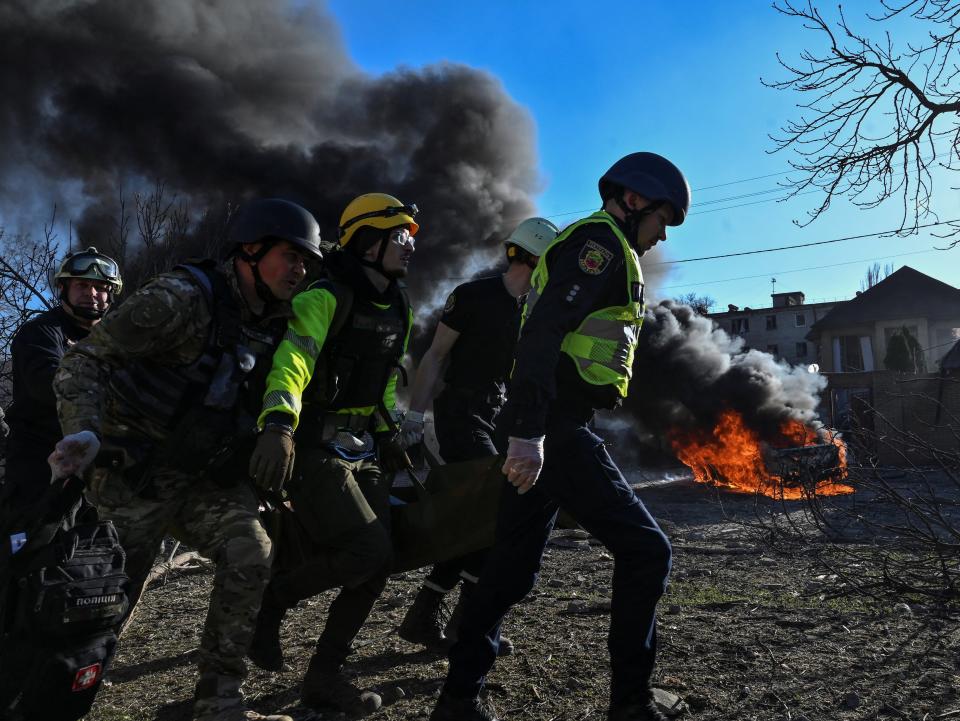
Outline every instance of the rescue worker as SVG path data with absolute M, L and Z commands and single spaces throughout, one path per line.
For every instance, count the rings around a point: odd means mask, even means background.
M 476 459 L 497 454 L 493 439 L 494 423 L 506 398 L 506 386 L 520 325 L 522 305 L 530 288 L 530 278 L 539 257 L 560 231 L 544 218 L 531 218 L 522 222 L 505 242 L 508 269 L 501 275 L 475 280 L 459 285 L 448 297 L 430 347 L 420 362 L 403 428 L 405 446 L 415 445 L 423 440 L 423 414 L 433 398 L 434 420 L 440 455 L 449 463 Z M 487 552 L 480 551 L 434 565 L 399 628 L 400 637 L 410 642 L 445 652 L 454 639 L 465 599 L 473 591 Z M 463 578 L 459 601 L 446 625 L 444 598 Z M 512 642 L 501 635 L 499 653 L 505 656 L 513 652 Z M 434 393 L 442 372 L 445 387 L 434 400 Z
M 88 335 L 90 331 L 107 313 L 122 290 L 122 278 L 116 262 L 92 246 L 82 251 L 68 254 L 61 263 L 54 277 L 59 304 L 22 324 L 11 342 L 12 379 L 12 403 L 6 413 L 10 428 L 2 502 L 5 511 L 24 511 L 38 502 L 49 486 L 50 474 L 47 458 L 62 435 L 58 418 L 53 387 L 54 374 L 68 349 Z
M 113 521 L 126 554 L 133 608 L 164 535 L 175 527 L 179 539 L 216 563 L 212 594 L 198 655 L 199 676 L 192 711 L 197 721 L 292 721 L 288 715 L 263 715 L 247 708 L 240 689 L 246 674 L 245 656 L 270 570 L 272 544 L 260 520 L 258 494 L 248 478 L 249 449 L 245 459 L 236 439 L 248 438 L 252 449 L 267 371 L 290 314 L 290 299 L 306 276 L 308 262 L 321 259 L 319 227 L 312 215 L 301 206 L 278 198 L 252 201 L 240 210 L 228 232 L 229 248 L 226 259 L 176 267 L 142 287 L 64 357 L 54 383 L 64 438 L 51 456 L 51 462 L 69 463 L 84 430 L 97 434 L 103 445 L 88 482 L 89 493 L 102 518 Z
M 417 230 L 416 208 L 384 193 L 369 193 L 350 201 L 339 220 L 339 250 L 327 254 L 324 277 L 293 300 L 294 317 L 273 361 L 260 420 L 264 427 L 250 466 L 262 484 L 280 486 L 293 470 L 288 491 L 297 520 L 308 536 L 309 552 L 291 562 L 281 548 L 260 612 L 250 658 L 261 668 L 278 671 L 284 665 L 279 633 L 285 613 L 299 601 L 333 588 L 343 587 L 333 603 L 302 683 L 301 700 L 309 708 L 334 708 L 356 716 L 380 708 L 380 696 L 355 686 L 342 670 L 353 641 L 386 584 L 392 554 L 389 527 L 389 493 L 393 472 L 409 464 L 398 439 L 396 400 L 398 373 L 412 327 L 412 312 L 400 280 L 406 276 Z M 294 466 L 294 432 L 297 448 Z
M 655 607 L 664 590 L 672 559 L 668 540 L 633 491 L 590 426 L 596 408 L 615 408 L 626 395 L 644 307 L 643 282 L 638 257 L 666 237 L 666 227 L 683 223 L 690 204 L 690 189 L 684 176 L 670 161 L 654 153 L 631 153 L 616 162 L 600 179 L 601 210 L 565 229 L 543 254 L 532 277 L 532 288 L 525 305 L 508 400 L 497 424 L 498 440 L 508 438 L 503 471 L 509 484 L 501 497 L 496 542 L 481 573 L 478 587 L 467 601 L 443 690 L 431 717 L 432 721 L 495 721 L 495 710 L 477 697 L 496 658 L 500 625 L 509 607 L 523 599 L 536 582 L 544 549 L 560 505 L 606 546 L 615 559 L 609 641 L 612 673 L 609 719 L 613 721 L 665 721 L 655 706 L 650 685 L 656 650 Z

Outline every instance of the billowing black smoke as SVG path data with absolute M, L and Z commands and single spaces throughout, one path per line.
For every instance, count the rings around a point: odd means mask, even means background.
M 826 385 L 825 379 L 799 366 L 791 366 L 766 353 L 755 350 L 744 351 L 742 338 L 732 338 L 710 320 L 694 312 L 692 308 L 668 300 L 648 308 L 642 331 L 627 408 L 649 433 L 661 437 L 677 430 L 712 429 L 721 411 L 732 408 L 743 416 L 748 427 L 758 432 L 763 440 L 774 440 L 784 420 L 795 420 L 807 425 L 818 426 L 816 410 L 819 394 Z
M 422 229 L 410 285 L 423 301 L 447 288 L 434 289 L 440 278 L 464 275 L 464 260 L 475 251 L 494 248 L 515 224 L 532 213 L 537 180 L 533 124 L 525 111 L 509 98 L 497 80 L 488 74 L 452 63 L 370 77 L 348 59 L 334 21 L 324 13 L 283 2 L 263 0 L 6 0 L 0 7 L 0 218 L 14 218 L 31 200 L 24 187 L 43 188 L 47 204 L 51 187 L 61 191 L 71 182 L 84 214 L 77 227 L 81 243 L 93 243 L 106 234 L 116 213 L 119 188 L 163 182 L 197 209 L 256 196 L 278 195 L 301 202 L 316 214 L 327 238 L 334 238 L 339 214 L 351 197 L 364 192 L 387 192 L 420 206 Z

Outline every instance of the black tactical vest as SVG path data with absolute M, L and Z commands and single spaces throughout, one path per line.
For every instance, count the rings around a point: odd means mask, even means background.
M 409 326 L 409 300 L 403 288 L 399 289 L 399 301 L 384 309 L 367 300 L 355 299 L 353 290 L 350 286 L 335 280 L 325 279 L 312 284 L 311 288 L 326 288 L 337 298 L 337 309 L 315 369 L 314 374 L 304 393 L 304 408 L 300 422 L 319 419 L 325 413 L 331 411 L 377 407 L 382 403 L 384 391 L 391 373 L 400 366 L 404 351 L 404 345 Z

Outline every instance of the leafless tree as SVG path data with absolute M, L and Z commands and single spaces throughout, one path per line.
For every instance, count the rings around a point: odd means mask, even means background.
M 700 296 L 691 291 L 674 299 L 677 303 L 690 306 L 698 313 L 705 316 L 716 303 L 715 299 L 708 296 Z
M 789 183 L 793 196 L 808 190 L 823 190 L 823 199 L 802 224 L 810 223 L 828 208 L 835 197 L 845 195 L 862 208 L 872 208 L 894 198 L 902 205 L 901 234 L 910 233 L 939 220 L 930 204 L 937 170 L 960 170 L 960 56 L 960 2 L 956 0 L 879 0 L 878 14 L 866 16 L 881 30 L 878 42 L 854 30 L 841 8 L 837 22 L 828 21 L 811 0 L 804 5 L 784 0 L 773 5 L 777 11 L 800 22 L 823 42 L 822 49 L 802 51 L 799 63 L 777 58 L 787 74 L 786 79 L 762 82 L 769 87 L 801 93 L 806 99 L 799 103 L 800 117 L 789 121 L 773 139 L 776 151 L 791 149 L 796 153 L 791 165 L 796 173 Z M 896 44 L 887 27 L 894 20 L 924 24 L 927 34 L 924 42 Z M 947 225 L 952 247 L 959 242 L 960 224 Z
M 867 270 L 865 277 L 860 283 L 861 291 L 866 291 L 878 284 L 882 280 L 892 274 L 894 270 L 893 264 L 885 264 L 882 268 L 878 262 L 874 262 Z
M 54 228 L 56 209 L 54 209 L 50 222 L 44 226 L 42 237 L 37 241 L 26 235 L 7 237 L 0 228 L 0 333 L 0 403 L 6 404 L 9 395 L 10 371 L 10 344 L 17 329 L 33 315 L 51 307 L 54 302 L 50 285 L 56 266 L 59 249 L 59 244 Z

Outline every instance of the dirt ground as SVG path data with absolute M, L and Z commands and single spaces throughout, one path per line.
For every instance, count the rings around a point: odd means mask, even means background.
M 836 578 L 801 553 L 777 554 L 752 526 L 774 503 L 732 494 L 684 480 L 645 486 L 639 494 L 674 542 L 675 559 L 671 584 L 659 608 L 659 658 L 654 685 L 680 698 L 672 713 L 696 721 L 845 721 L 883 719 L 930 721 L 960 718 L 960 607 L 893 598 L 834 597 Z M 577 531 L 559 530 L 547 550 L 542 577 L 535 591 L 509 615 L 504 631 L 516 643 L 517 654 L 501 659 L 489 678 L 488 692 L 500 715 L 508 721 L 600 721 L 605 718 L 609 683 L 606 640 L 613 561 L 604 549 Z M 190 701 L 195 674 L 192 659 L 204 618 L 210 579 L 209 570 L 189 568 L 172 572 L 152 586 L 130 628 L 90 720 L 151 719 L 174 721 L 190 718 Z M 421 572 L 394 576 L 358 640 L 349 667 L 359 684 L 383 695 L 385 707 L 370 718 L 384 721 L 426 719 L 435 701 L 447 663 L 400 640 L 395 631 L 422 578 Z M 298 720 L 343 718 L 335 713 L 314 713 L 298 705 L 298 686 L 333 593 L 328 593 L 300 606 L 287 621 L 283 635 L 290 669 L 275 675 L 253 669 L 245 688 L 254 708 L 264 712 L 284 711 Z

